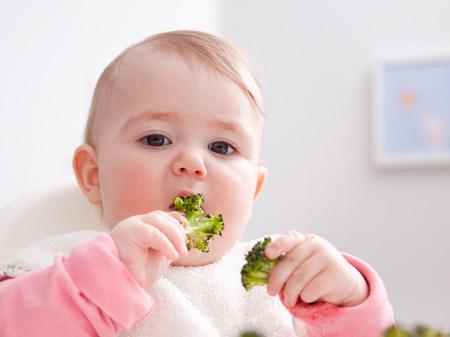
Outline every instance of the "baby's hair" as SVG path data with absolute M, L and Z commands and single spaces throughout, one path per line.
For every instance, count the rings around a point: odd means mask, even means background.
M 105 69 L 97 82 L 93 96 L 84 136 L 84 142 L 95 147 L 97 133 L 107 116 L 105 106 L 114 89 L 116 76 L 129 52 L 141 47 L 151 46 L 162 51 L 176 53 L 182 57 L 188 62 L 199 61 L 231 80 L 241 87 L 257 111 L 264 115 L 264 111 L 261 92 L 254 70 L 249 61 L 240 50 L 228 42 L 218 37 L 208 33 L 196 31 L 180 30 L 153 35 L 128 48 L 113 60 Z

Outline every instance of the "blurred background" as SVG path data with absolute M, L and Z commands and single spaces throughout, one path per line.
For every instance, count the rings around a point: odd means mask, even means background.
M 450 2 L 446 0 L 356 1 L 352 0 L 332 1 L 219 1 L 86 1 L 10 1 L 0 0 L 0 39 L 2 43 L 0 58 L 0 208 L 29 191 L 72 176 L 71 160 L 73 151 L 80 142 L 95 82 L 106 65 L 123 49 L 151 34 L 173 29 L 198 29 L 220 35 L 241 47 L 253 62 L 259 75 L 267 105 L 267 118 L 262 162 L 270 171 L 265 191 L 255 205 L 253 217 L 244 235 L 244 240 L 295 229 L 324 236 L 340 250 L 361 257 L 374 266 L 384 280 L 398 321 L 405 324 L 424 323 L 450 329 L 450 166 L 423 168 L 409 166 L 393 169 L 380 168 L 373 163 L 373 69 L 383 54 L 415 55 L 450 50 Z

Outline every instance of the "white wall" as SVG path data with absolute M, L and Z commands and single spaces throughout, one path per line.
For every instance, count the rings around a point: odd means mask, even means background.
M 100 0 L 64 1 L 50 0 L 34 1 L 28 0 L 0 1 L 0 39 L 1 43 L 0 62 L 0 207 L 33 188 L 38 188 L 66 176 L 72 176 L 71 160 L 73 151 L 80 142 L 95 82 L 106 65 L 122 50 L 149 35 L 162 31 L 177 29 L 198 29 L 216 33 L 218 20 L 217 1 L 199 0 L 188 2 L 180 0 L 163 1 L 149 0 L 116 1 Z
M 293 228 L 322 235 L 340 249 L 364 258 L 378 270 L 386 284 L 399 321 L 408 324 L 422 322 L 450 328 L 450 168 L 385 171 L 374 168 L 369 158 L 369 87 L 368 72 L 378 53 L 414 50 L 424 51 L 450 48 L 450 2 L 445 0 L 435 1 L 408 0 L 396 1 L 277 1 L 229 1 L 220 2 L 221 33 L 244 48 L 259 70 L 265 90 L 268 107 L 263 163 L 269 168 L 269 178 L 265 191 L 255 208 L 253 219 L 245 235 L 248 238 Z

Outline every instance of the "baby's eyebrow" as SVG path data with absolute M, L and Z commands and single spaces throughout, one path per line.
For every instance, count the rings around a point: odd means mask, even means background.
M 173 113 L 161 111 L 147 110 L 137 115 L 132 117 L 125 122 L 122 128 L 122 131 L 126 131 L 131 128 L 135 125 L 140 123 L 143 121 L 148 120 L 152 120 L 171 121 L 175 119 L 176 119 L 176 117 Z
M 213 127 L 229 131 L 248 137 L 250 137 L 249 133 L 242 127 L 240 123 L 233 121 L 227 121 L 218 119 L 214 119 L 207 124 L 208 127 Z
M 208 123 L 208 126 L 214 127 L 230 131 L 239 132 L 243 131 L 242 130 L 242 128 L 238 123 L 231 121 L 227 121 L 216 119 Z
M 253 144 L 254 140 L 250 132 L 239 123 L 236 121 L 229 121 L 217 119 L 214 119 L 207 124 L 208 127 L 211 127 L 229 131 L 237 135 L 244 142 L 249 144 Z

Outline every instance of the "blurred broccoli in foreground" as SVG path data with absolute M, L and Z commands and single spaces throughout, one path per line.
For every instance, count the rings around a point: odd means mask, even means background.
M 248 291 L 255 286 L 262 286 L 267 284 L 270 273 L 274 267 L 282 258 L 272 259 L 267 258 L 264 252 L 266 248 L 272 241 L 270 237 L 265 237 L 263 241 L 258 241 L 248 253 L 247 253 L 245 258 L 247 262 L 241 269 L 241 281 L 244 288 Z
M 224 227 L 223 219 L 221 214 L 216 216 L 205 215 L 201 205 L 204 201 L 203 195 L 199 193 L 199 194 L 190 195 L 182 197 L 175 197 L 173 200 L 173 205 L 177 211 L 183 212 L 190 225 L 186 230 L 186 235 L 188 239 L 187 246 L 188 250 L 195 248 L 206 253 L 209 251 L 208 246 L 210 240 L 217 235 L 221 235 Z
M 260 334 L 255 331 L 246 331 L 242 333 L 241 333 L 239 337 L 264 337 L 264 336 Z
M 407 330 L 399 326 L 395 325 L 392 326 L 384 332 L 384 337 L 450 337 L 450 335 L 437 330 L 433 330 L 427 327 L 421 326 L 417 326 L 412 330 Z

